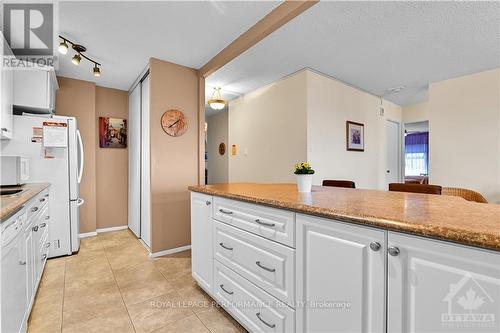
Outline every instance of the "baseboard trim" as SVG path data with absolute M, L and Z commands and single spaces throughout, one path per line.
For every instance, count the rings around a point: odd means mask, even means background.
M 94 232 L 80 233 L 79 236 L 79 238 L 84 238 L 88 237 L 97 236 L 97 232 L 96 231 Z
M 128 229 L 128 225 L 123 225 L 125 226 L 118 226 L 114 227 L 102 228 L 96 229 L 96 232 L 99 233 L 103 233 L 117 231 L 124 230 Z
M 154 258 L 167 255 L 176 253 L 184 251 L 191 249 L 191 245 L 188 245 L 180 247 L 166 250 L 165 250 L 153 253 L 150 253 L 150 257 L 153 258 Z

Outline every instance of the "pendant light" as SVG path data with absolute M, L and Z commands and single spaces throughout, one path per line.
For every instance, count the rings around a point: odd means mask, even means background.
M 214 110 L 221 110 L 225 107 L 227 103 L 226 101 L 222 99 L 220 91 L 221 89 L 220 87 L 218 88 L 214 88 L 214 92 L 211 99 L 208 102 L 209 106 Z
M 100 69 L 96 63 L 93 69 L 93 73 L 95 77 L 100 77 L 101 73 L 100 74 Z

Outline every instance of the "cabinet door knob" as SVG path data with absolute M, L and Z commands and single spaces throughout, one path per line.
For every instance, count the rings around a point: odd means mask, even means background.
M 26 261 L 22 260 L 20 260 L 19 263 L 21 265 L 26 265 Z
M 207 201 L 205 202 L 207 206 L 211 205 L 211 202 L 209 201 Z
M 41 202 L 43 202 L 47 199 L 43 198 L 40 198 L 39 201 Z
M 8 132 L 8 129 L 4 127 L 2 127 L 1 130 L 5 132 Z
M 47 244 L 46 242 L 45 248 L 49 248 L 51 244 L 49 241 Z
M 46 223 L 41 223 L 40 226 L 40 228 L 42 228 L 46 227 Z
M 37 207 L 33 207 L 32 209 L 31 207 L 31 212 L 35 212 L 38 211 L 39 208 Z
M 396 247 L 392 246 L 388 248 L 388 253 L 392 256 L 398 256 L 400 253 L 400 251 L 398 247 Z
M 371 250 L 375 251 L 376 252 L 380 250 L 381 246 L 382 245 L 378 242 L 371 242 L 370 245 Z
M 32 229 L 32 231 L 37 232 L 39 228 L 38 226 L 34 226 Z

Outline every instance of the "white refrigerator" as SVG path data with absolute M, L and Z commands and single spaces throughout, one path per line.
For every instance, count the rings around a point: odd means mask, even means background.
M 18 155 L 29 158 L 30 182 L 47 182 L 51 184 L 49 191 L 50 236 L 51 246 L 50 257 L 69 255 L 79 250 L 79 208 L 85 201 L 79 197 L 79 185 L 82 178 L 84 162 L 83 145 L 80 133 L 77 126 L 76 118 L 53 115 L 49 117 L 42 115 L 25 115 L 21 116 L 14 116 L 14 134 L 12 140 L 1 140 L 1 155 Z M 67 138 L 55 147 L 48 147 L 48 143 L 43 138 L 44 134 L 48 136 L 52 133 L 43 128 L 50 125 L 66 129 Z M 61 135 L 59 131 L 59 141 Z

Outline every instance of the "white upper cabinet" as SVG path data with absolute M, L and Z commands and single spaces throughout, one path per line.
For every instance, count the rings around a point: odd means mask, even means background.
M 191 236 L 192 250 L 192 274 L 194 279 L 209 293 L 213 293 L 213 254 L 212 205 L 212 197 L 207 195 L 191 192 Z
M 500 257 L 497 253 L 444 242 L 431 240 L 389 232 L 388 243 L 388 332 L 394 333 L 407 332 L 499 332 L 500 306 Z
M 53 68 L 45 67 L 47 68 L 41 68 L 21 70 L 14 71 L 14 82 L 13 105 L 29 112 L 53 113 L 55 109 L 55 97 L 58 86 L 56 76 Z
M 296 265 L 297 295 L 297 332 L 319 333 L 328 332 L 385 332 L 385 263 L 386 259 L 385 244 L 385 231 L 351 225 L 332 220 L 297 214 Z
M 8 139 L 12 138 L 13 130 L 13 71 L 8 66 L 4 66 L 4 60 L 10 56 L 13 57 L 13 55 L 0 33 L 0 35 L 2 52 L 0 52 L 0 101 L 0 123 L 1 131 L 0 135 L 1 139 Z

